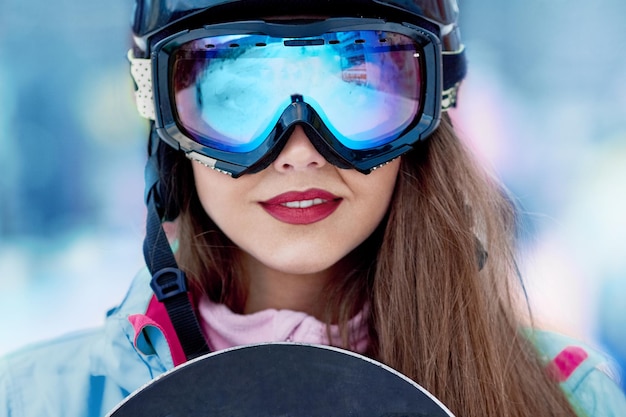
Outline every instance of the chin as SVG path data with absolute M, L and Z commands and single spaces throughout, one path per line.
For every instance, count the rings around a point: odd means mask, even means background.
M 278 271 L 287 275 L 312 275 L 326 273 L 331 271 L 333 264 L 319 263 L 302 262 L 300 263 L 295 263 L 287 265 L 276 265 L 275 268 L 269 267 Z
M 319 275 L 327 279 L 339 272 L 340 265 L 343 258 L 343 253 L 340 253 L 335 256 L 330 256 L 321 248 L 309 248 L 305 250 L 301 248 L 296 249 L 292 247 L 291 250 L 281 250 L 278 248 L 271 252 L 264 251 L 264 252 L 249 253 L 251 262 L 250 267 L 250 271 L 256 270 L 256 275 L 260 274 L 290 276 L 298 277 Z

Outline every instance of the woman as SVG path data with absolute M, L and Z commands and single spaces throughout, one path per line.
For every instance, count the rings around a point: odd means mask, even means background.
M 109 315 L 105 328 L 28 350 L 6 358 L 0 369 L 0 396 L 7 405 L 3 415 L 103 415 L 131 392 L 166 370 L 208 351 L 266 341 L 290 341 L 329 344 L 363 353 L 393 367 L 428 389 L 457 416 L 616 416 L 626 408 L 624 397 L 601 368 L 602 357 L 557 335 L 532 330 L 521 320 L 524 302 L 514 257 L 515 209 L 498 183 L 476 165 L 457 137 L 444 110 L 455 104 L 456 91 L 466 71 L 455 0 L 315 2 L 255 1 L 137 1 L 133 25 L 135 46 L 131 55 L 140 113 L 154 120 L 147 171 L 148 229 L 144 250 L 150 274 L 139 275 L 124 302 Z M 160 220 L 170 239 L 165 241 Z

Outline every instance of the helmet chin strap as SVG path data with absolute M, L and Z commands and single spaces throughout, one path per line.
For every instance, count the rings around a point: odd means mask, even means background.
M 190 300 L 185 273 L 179 269 L 175 257 L 163 228 L 158 208 L 158 172 L 157 153 L 158 139 L 151 132 L 150 143 L 150 153 L 146 168 L 146 195 L 147 215 L 146 234 L 143 245 L 144 260 L 152 276 L 151 286 L 159 302 L 164 304 L 177 335 L 187 360 L 198 357 L 210 352 L 207 342 L 204 336 Z

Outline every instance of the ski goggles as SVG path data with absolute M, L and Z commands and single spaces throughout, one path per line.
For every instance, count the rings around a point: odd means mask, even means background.
M 441 111 L 442 71 L 440 42 L 436 35 L 418 26 L 359 18 L 334 18 L 305 24 L 271 23 L 261 21 L 224 23 L 182 32 L 162 40 L 153 49 L 150 60 L 131 59 L 139 91 L 142 83 L 153 87 L 153 94 L 137 92 L 146 99 L 140 109 L 146 116 L 154 118 L 157 133 L 167 143 L 184 151 L 188 157 L 236 177 L 265 168 L 276 158 L 296 125 L 301 125 L 314 146 L 328 161 L 341 168 L 352 168 L 367 173 L 410 150 L 413 144 L 431 134 L 438 125 Z M 144 79 L 152 74 L 154 81 Z M 150 105 L 154 99 L 154 113 Z

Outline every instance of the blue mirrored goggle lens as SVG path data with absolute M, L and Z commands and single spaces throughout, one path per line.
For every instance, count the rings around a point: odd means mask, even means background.
M 419 116 L 423 79 L 420 49 L 412 38 L 398 33 L 367 30 L 328 33 L 314 38 L 287 39 L 258 35 L 218 36 L 201 38 L 180 45 L 174 54 L 171 75 L 171 85 L 178 119 L 187 134 L 202 145 L 229 152 L 248 152 L 259 146 L 272 130 L 294 96 L 299 96 L 316 111 L 330 132 L 347 148 L 358 150 L 372 148 L 393 141 Z

